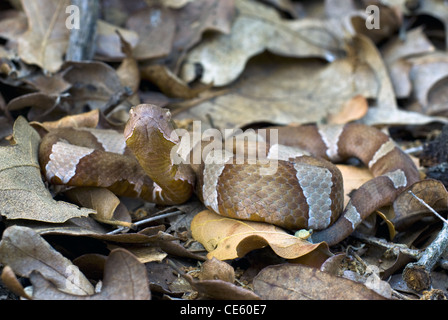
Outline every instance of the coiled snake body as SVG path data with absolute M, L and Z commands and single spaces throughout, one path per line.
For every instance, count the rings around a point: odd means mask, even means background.
M 141 104 L 131 109 L 130 118 L 124 130 L 124 135 L 110 130 L 84 129 L 59 129 L 51 131 L 42 140 L 39 153 L 42 170 L 48 182 L 73 186 L 96 186 L 108 188 L 118 195 L 141 198 L 153 202 L 166 205 L 183 203 L 189 199 L 194 191 L 208 208 L 222 215 L 234 218 L 265 222 L 289 229 L 313 228 L 314 232 L 311 241 L 316 242 L 325 241 L 331 246 L 347 237 L 365 217 L 380 207 L 390 204 L 406 187 L 419 180 L 419 173 L 413 162 L 387 135 L 372 127 L 359 124 L 352 124 L 332 126 L 305 125 L 297 127 L 278 127 L 278 144 L 266 144 L 267 159 L 240 163 L 231 154 L 217 150 L 204 156 L 200 164 L 173 163 L 172 152 L 179 147 L 180 137 L 175 134 L 169 111 L 152 105 Z M 341 172 L 330 161 L 340 161 L 354 156 L 368 166 L 374 176 L 352 194 L 349 204 L 343 209 L 343 193 Z M 297 156 L 295 146 L 304 149 L 314 156 Z M 272 174 L 263 173 L 263 169 L 268 169 L 274 160 L 276 171 Z M 274 149 L 281 159 L 268 158 Z M 214 162 L 209 160 L 218 155 L 222 161 Z M 191 152 L 185 158 L 191 157 Z

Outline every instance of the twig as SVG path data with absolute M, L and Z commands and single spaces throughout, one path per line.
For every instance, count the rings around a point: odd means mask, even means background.
M 408 264 L 404 270 L 402 276 L 409 288 L 419 292 L 429 289 L 431 286 L 431 277 L 430 273 L 437 263 L 442 255 L 448 247 L 448 221 L 442 217 L 434 210 L 422 200 L 409 191 L 414 197 L 444 222 L 443 228 L 442 229 L 430 245 L 426 248 L 417 262 Z
M 77 61 L 92 60 L 95 52 L 95 42 L 97 22 L 99 14 L 99 0 L 71 0 L 72 4 L 79 8 L 79 20 L 80 18 L 79 28 L 76 27 L 71 29 L 70 33 L 69 44 L 67 51 L 66 60 L 69 61 Z
M 389 251 L 394 255 L 397 256 L 401 253 L 411 257 L 417 260 L 422 256 L 421 250 L 411 249 L 407 246 L 403 244 L 389 242 L 383 239 L 372 236 L 366 235 L 359 233 L 355 232 L 351 235 L 369 244 L 375 245 Z
M 427 208 L 435 215 L 446 224 L 448 224 L 448 220 L 447 220 L 444 218 L 437 212 L 431 207 L 423 200 L 421 199 L 417 196 L 410 190 L 407 192 L 409 193 L 415 198 L 422 204 Z
M 138 221 L 132 224 L 136 227 L 143 225 L 147 223 L 155 221 L 166 218 L 171 216 L 178 215 L 184 213 L 181 211 L 173 211 L 175 212 L 170 212 L 162 214 L 145 219 Z M 107 233 L 108 234 L 118 234 L 126 230 L 128 228 L 122 227 L 121 227 Z

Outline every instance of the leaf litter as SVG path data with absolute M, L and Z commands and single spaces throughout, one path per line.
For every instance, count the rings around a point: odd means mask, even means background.
M 443 215 L 447 210 L 446 179 L 442 178 L 448 162 L 443 131 L 447 112 L 447 65 L 446 40 L 447 6 L 436 0 L 428 0 L 413 6 L 411 1 L 370 1 L 380 10 L 380 29 L 367 29 L 367 4 L 362 1 L 316 1 L 312 2 L 236 0 L 134 1 L 100 0 L 101 14 L 97 21 L 95 43 L 80 44 L 95 47 L 94 55 L 81 61 L 65 61 L 74 30 L 66 27 L 68 1 L 44 0 L 4 1 L 0 6 L 0 174 L 0 237 L 1 298 L 93 300 L 142 299 L 315 299 L 446 299 L 447 277 L 444 256 L 433 255 L 433 246 L 444 241 L 442 223 L 421 201 Z M 355 121 L 377 126 L 390 133 L 404 149 L 410 149 L 424 179 L 399 197 L 393 205 L 368 218 L 353 235 L 334 247 L 309 242 L 277 227 L 219 217 L 209 211 L 194 197 L 184 205 L 163 207 L 133 199 L 121 199 L 103 190 L 91 189 L 68 190 L 47 184 L 41 175 L 37 158 L 40 137 L 55 127 L 82 127 L 123 129 L 130 107 L 139 103 L 151 103 L 170 108 L 179 127 L 189 128 L 193 120 L 201 120 L 204 128 L 256 128 L 262 125 L 294 125 L 311 122 L 340 124 Z M 371 177 L 367 170 L 340 163 L 345 183 L 346 204 L 352 191 Z M 405 274 L 412 278 L 429 276 L 430 286 L 419 288 Z M 23 288 L 24 279 L 32 285 Z

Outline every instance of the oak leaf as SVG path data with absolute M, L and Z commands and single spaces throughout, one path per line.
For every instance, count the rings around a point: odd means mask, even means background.
M 145 266 L 137 260 L 134 256 L 124 249 L 115 249 L 110 253 L 105 262 L 104 271 L 103 284 L 100 292 L 95 294 L 79 296 L 64 292 L 57 289 L 54 284 L 43 277 L 38 270 L 30 274 L 30 280 L 34 287 L 33 294 L 33 299 L 56 300 L 147 300 L 151 299 L 151 295 L 147 273 Z
M 70 30 L 65 25 L 66 16 L 65 9 L 71 2 L 67 0 L 22 0 L 21 2 L 28 19 L 28 30 L 18 38 L 18 49 L 19 55 L 23 60 L 29 64 L 35 64 L 48 71 L 53 72 L 57 72 L 63 63 L 63 57 L 67 48 Z
M 215 257 L 220 260 L 228 260 L 242 257 L 250 251 L 268 246 L 270 246 L 277 255 L 287 259 L 297 259 L 315 251 L 321 255 L 315 259 L 325 260 L 329 255 L 328 247 L 325 243 L 313 244 L 289 234 L 285 231 L 275 226 L 259 222 L 245 221 L 233 219 L 221 216 L 208 210 L 204 210 L 196 215 L 192 221 L 191 228 L 193 238 L 200 242 L 208 252 L 207 259 Z
M 80 208 L 72 204 L 66 202 L 54 200 L 42 181 L 41 173 L 38 158 L 38 150 L 40 138 L 38 134 L 28 123 L 23 117 L 20 117 L 14 122 L 12 146 L 0 147 L 0 214 L 8 219 L 26 219 L 57 223 L 61 223 L 71 218 L 85 216 L 96 213 L 93 209 Z
M 29 228 L 16 226 L 11 226 L 4 231 L 2 239 L 0 243 L 0 263 L 10 266 L 13 271 L 17 274 L 24 277 L 29 277 L 33 271 L 38 271 L 44 277 L 53 283 L 57 288 L 73 294 L 85 295 L 94 293 L 94 288 L 87 279 L 72 262 L 52 248 L 44 239 L 33 230 Z

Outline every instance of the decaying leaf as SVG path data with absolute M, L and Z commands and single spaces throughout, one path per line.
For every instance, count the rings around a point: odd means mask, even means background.
M 38 149 L 40 138 L 36 131 L 32 128 L 24 118 L 20 117 L 15 121 L 13 135 L 14 139 L 12 145 L 0 148 L 0 214 L 8 219 L 26 219 L 57 223 L 61 223 L 71 218 L 85 216 L 96 212 L 92 209 L 80 208 L 72 204 L 66 202 L 54 200 L 42 181 L 38 157 Z
M 297 264 L 284 264 L 265 267 L 254 279 L 254 291 L 264 299 L 281 300 L 384 300 L 384 298 L 362 284 L 326 273 L 313 268 Z
M 65 13 L 66 7 L 71 3 L 67 0 L 22 0 L 22 6 L 25 11 L 28 21 L 28 29 L 18 40 L 18 48 L 20 57 L 26 62 L 30 64 L 35 64 L 50 72 L 57 72 L 63 63 L 63 57 L 67 48 L 69 34 L 70 30 L 65 26 L 66 15 Z
M 9 265 L 16 274 L 25 277 L 29 277 L 33 271 L 37 271 L 44 277 L 53 283 L 59 289 L 72 294 L 84 295 L 94 293 L 94 288 L 77 267 L 55 250 L 40 236 L 30 228 L 15 226 L 7 228 L 4 232 L 0 244 L 0 261 L 2 264 Z
M 30 280 L 33 285 L 33 299 L 42 300 L 147 300 L 151 299 L 151 293 L 149 289 L 149 283 L 145 266 L 141 263 L 131 254 L 123 249 L 115 249 L 109 255 L 106 260 L 104 268 L 104 275 L 102 287 L 99 293 L 81 296 L 61 291 L 50 281 L 43 277 L 39 270 L 32 272 L 30 276 Z
M 329 255 L 328 247 L 325 243 L 313 244 L 293 236 L 278 227 L 264 223 L 238 220 L 233 219 L 220 216 L 208 210 L 204 210 L 195 216 L 191 224 L 191 228 L 193 237 L 202 244 L 209 252 L 207 256 L 210 259 L 214 257 L 220 260 L 234 259 L 243 256 L 252 250 L 265 247 L 270 246 L 276 254 L 287 259 L 296 259 L 315 251 L 321 256 L 314 259 L 324 261 Z

